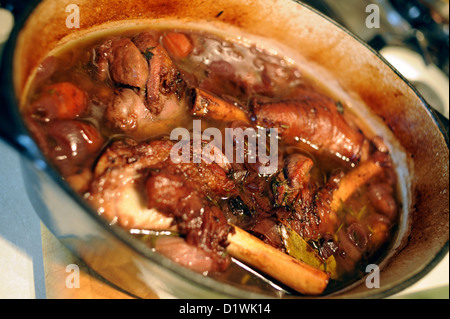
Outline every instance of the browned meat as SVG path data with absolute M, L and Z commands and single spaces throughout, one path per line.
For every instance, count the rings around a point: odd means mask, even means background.
M 144 104 L 139 96 L 131 89 L 120 89 L 115 92 L 114 97 L 107 107 L 105 113 L 105 117 L 112 128 L 117 129 L 123 132 L 130 133 L 139 129 L 141 125 L 151 124 L 152 120 L 151 114 Z
M 161 112 L 164 106 L 164 101 L 169 94 L 174 94 L 179 97 L 183 94 L 184 83 L 181 79 L 179 71 L 173 63 L 165 49 L 161 46 L 156 38 L 152 33 L 144 32 L 133 38 L 133 41 L 142 54 L 148 61 L 150 69 L 150 73 L 145 85 L 146 89 L 146 104 L 151 113 L 157 115 Z
M 223 168 L 214 162 L 210 163 L 200 162 L 202 163 L 176 163 L 171 160 L 170 155 L 174 142 L 167 140 L 155 140 L 148 142 L 138 143 L 130 139 L 115 142 L 107 147 L 98 161 L 94 171 L 96 177 L 101 177 L 104 173 L 108 174 L 111 170 L 116 169 L 133 171 L 137 174 L 145 169 L 161 170 L 163 169 L 176 175 L 179 175 L 187 179 L 205 192 L 220 196 L 225 196 L 236 193 L 236 188 L 234 183 L 227 175 Z M 123 179 L 126 180 L 126 175 Z
M 149 208 L 154 208 L 174 218 L 178 231 L 186 237 L 186 242 L 191 245 L 199 248 L 208 253 L 214 261 L 213 271 L 224 271 L 231 261 L 225 253 L 225 249 L 228 244 L 227 238 L 229 233 L 232 229 L 228 224 L 219 208 L 209 205 L 205 198 L 205 194 L 190 181 L 186 180 L 183 176 L 163 171 L 152 172 L 146 183 L 146 188 Z
M 146 143 L 138 143 L 130 139 L 112 143 L 103 153 L 96 165 L 92 182 L 89 190 L 85 197 L 98 213 L 103 216 L 111 223 L 116 223 L 127 229 L 138 228 L 146 229 L 150 226 L 154 229 L 169 229 L 172 222 L 154 210 L 148 210 L 143 196 L 146 176 L 145 168 L 155 165 L 169 158 L 170 150 L 173 145 L 171 141 L 153 141 Z
M 148 65 L 146 60 L 130 39 L 126 38 L 113 40 L 111 47 L 110 71 L 112 79 L 116 82 L 133 87 L 144 88 L 148 78 L 149 73 L 148 69 Z
M 316 203 L 313 190 L 309 188 L 304 188 L 297 191 L 294 201 L 290 206 L 283 206 L 276 211 L 277 219 L 291 227 L 295 231 L 304 238 L 313 239 L 317 238 L 319 234 L 319 228 L 322 223 L 321 216 L 317 213 Z
M 153 166 L 153 169 L 157 169 L 164 170 L 173 174 L 182 176 L 188 180 L 198 188 L 202 190 L 205 194 L 217 196 L 229 196 L 237 194 L 237 189 L 233 180 L 228 177 L 227 173 L 230 169 L 230 165 L 221 150 L 215 147 L 214 153 L 214 157 L 207 158 L 203 155 L 200 163 L 194 163 L 193 153 L 193 144 L 191 139 L 190 148 L 190 158 L 185 162 L 181 162 L 173 161 L 171 157 L 166 161 L 162 162 L 158 165 Z
M 290 186 L 297 188 L 301 186 L 302 183 L 308 182 L 309 178 L 309 174 L 314 164 L 313 160 L 311 158 L 299 153 L 295 153 L 286 157 L 285 162 L 285 167 L 289 180 Z
M 107 40 L 97 47 L 95 53 L 95 63 L 97 67 L 98 76 L 100 80 L 106 80 L 109 76 L 113 81 L 123 85 L 139 88 L 144 88 L 149 74 L 147 61 L 129 38 L 117 38 Z
M 174 104 L 182 106 L 185 102 L 180 100 L 184 93 L 185 83 L 181 78 L 181 74 L 173 63 L 166 51 L 159 43 L 156 36 L 149 32 L 145 32 L 138 35 L 132 39 L 126 38 L 109 39 L 100 44 L 95 50 L 94 63 L 97 69 L 98 79 L 104 81 L 109 78 L 118 85 L 130 87 L 139 89 L 145 105 L 152 115 L 156 116 L 163 112 L 166 107 L 170 109 L 171 114 L 174 110 Z M 134 122 L 128 115 L 127 120 Z M 164 114 L 163 117 L 167 118 L 169 114 Z M 129 123 L 125 126 L 134 126 Z M 118 101 L 112 101 L 113 104 Z
M 224 170 L 216 163 L 175 163 L 169 158 L 174 142 L 167 140 L 154 140 L 150 142 L 139 143 L 132 140 L 124 140 L 112 143 L 104 152 L 97 163 L 89 192 L 85 196 L 98 212 L 112 223 L 117 223 L 127 229 L 137 228 L 146 229 L 170 229 L 173 225 L 177 226 L 177 231 L 186 237 L 187 243 L 203 250 L 214 261 L 211 265 L 212 271 L 223 270 L 227 267 L 229 260 L 224 254 L 230 229 L 220 209 L 216 207 L 213 199 L 236 192 L 235 183 L 227 177 Z
M 170 151 L 174 143 L 169 140 L 154 140 L 152 141 L 139 143 L 131 139 L 125 139 L 114 142 L 103 151 L 102 155 L 97 162 L 94 172 L 96 177 L 99 177 L 103 174 L 115 169 L 121 169 L 127 167 L 137 171 L 150 166 L 155 165 L 169 158 Z
M 233 170 L 237 172 L 245 171 L 257 173 L 267 177 L 276 173 L 277 164 L 282 163 L 283 154 L 279 150 L 276 143 L 275 148 L 269 136 L 266 136 L 266 143 L 263 150 L 259 150 L 260 142 L 258 137 L 259 131 L 258 129 L 253 127 L 248 121 L 237 120 L 232 117 L 227 120 L 233 121 L 226 126 L 233 130 L 225 131 L 225 141 L 232 143 L 233 150 L 232 154 L 228 154 Z M 245 114 L 243 110 L 241 114 Z M 265 158 L 260 157 L 265 155 Z
M 268 218 L 264 218 L 257 220 L 256 224 L 252 227 L 251 231 L 259 236 L 266 243 L 278 249 L 283 250 L 283 245 L 279 231 L 279 222 L 274 218 L 270 217 Z
M 273 127 L 278 128 L 281 136 L 289 143 L 297 143 L 301 142 L 312 151 L 330 153 L 341 158 L 355 162 L 359 161 L 363 144 L 364 138 L 362 134 L 350 127 L 338 111 L 334 102 L 330 99 L 316 93 L 308 91 L 301 93 L 296 100 L 277 102 L 259 102 L 255 99 L 252 104 L 255 123 L 265 127 Z
M 256 172 L 246 171 L 246 175 L 244 180 L 242 182 L 241 195 L 242 199 L 245 203 L 252 211 L 261 212 L 268 212 L 273 209 L 273 204 L 271 201 L 272 197 L 271 194 L 270 185 L 265 178 L 261 176 Z
M 320 223 L 315 231 L 312 233 L 310 238 L 317 238 L 318 235 L 323 236 L 326 234 L 332 234 L 337 230 L 339 220 L 336 211 L 332 208 L 331 204 L 333 199 L 333 196 L 340 184 L 341 180 L 344 176 L 343 172 L 338 171 L 332 175 L 325 185 L 320 188 L 314 199 L 315 209 L 315 213 L 320 219 Z
M 142 96 L 131 89 L 125 88 L 117 88 L 112 96 L 106 104 L 104 115 L 105 123 L 112 133 L 124 133 L 128 136 L 140 140 L 148 139 L 155 136 L 159 136 L 170 133 L 174 128 L 179 127 L 180 123 L 188 123 L 189 118 L 184 116 L 186 105 L 179 101 L 173 96 L 164 101 L 163 110 L 158 116 L 154 115 L 146 106 Z
M 188 186 L 183 176 L 170 173 L 158 169 L 152 171 L 150 177 L 147 179 L 146 184 L 147 204 L 149 208 L 155 208 L 167 214 L 176 214 L 179 210 L 183 210 L 183 206 L 187 206 L 189 209 L 185 212 L 188 214 L 194 212 L 189 212 L 189 210 L 200 210 L 203 206 L 202 199 L 198 196 L 198 192 L 196 192 Z M 192 192 L 193 200 L 188 200 Z M 172 210 L 178 210 L 176 212 Z
M 110 77 L 113 81 L 123 85 L 139 88 L 144 88 L 149 74 L 147 62 L 130 39 L 126 38 L 117 38 L 115 39 L 108 39 L 97 47 L 95 51 L 95 63 L 97 67 L 98 78 L 103 81 Z
M 316 239 L 328 233 L 333 233 L 336 227 L 337 219 L 336 213 L 331 208 L 330 204 L 333 197 L 333 193 L 339 185 L 339 181 L 342 176 L 340 173 L 336 173 L 327 183 L 319 188 L 314 183 L 310 183 L 308 173 L 302 176 L 303 183 L 296 187 L 292 187 L 284 183 L 277 180 L 277 188 L 274 188 L 276 197 L 283 199 L 279 206 L 283 207 L 277 211 L 277 217 L 285 223 L 290 225 L 290 227 L 303 237 L 309 239 Z M 303 162 L 304 158 L 297 162 L 299 167 L 306 168 L 300 164 L 309 162 Z
M 277 175 L 272 182 L 272 189 L 275 203 L 278 207 L 285 206 L 291 206 L 303 190 L 309 188 L 310 172 L 314 164 L 312 159 L 302 154 L 296 153 L 287 156 L 284 160 L 284 164 Z
M 282 247 L 275 225 L 277 220 L 288 224 L 299 234 L 308 238 L 317 238 L 328 230 L 334 227 L 334 215 L 329 205 L 333 191 L 337 183 L 318 189 L 315 182 L 311 180 L 310 171 L 313 166 L 313 161 L 304 154 L 295 153 L 288 156 L 282 161 L 277 174 L 267 177 L 262 176 L 245 165 L 233 165 L 234 171 L 233 176 L 240 189 L 239 197 L 234 197 L 229 200 L 229 207 L 225 212 L 227 217 L 240 227 L 257 234 L 261 239 L 277 248 Z
M 209 193 L 222 196 L 228 196 L 231 194 L 235 194 L 237 190 L 233 181 L 228 178 L 224 170 L 217 163 L 206 164 L 202 162 L 198 164 L 194 163 L 186 163 L 176 164 L 171 161 L 167 161 L 164 165 L 167 170 L 174 173 L 183 175 L 191 181 L 197 183 L 200 188 Z

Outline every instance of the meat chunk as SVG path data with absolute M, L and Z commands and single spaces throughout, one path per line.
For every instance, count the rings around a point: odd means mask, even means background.
M 187 200 L 187 198 L 195 191 L 189 187 L 182 176 L 173 174 L 165 171 L 156 170 L 151 172 L 150 176 L 146 182 L 147 204 L 149 208 L 155 208 L 168 214 L 174 214 L 173 210 L 182 209 L 182 206 L 189 206 L 187 213 L 190 214 L 189 210 L 200 210 L 203 206 L 202 202 L 197 193 L 193 195 L 193 200 Z
M 285 162 L 285 168 L 289 181 L 291 187 L 299 188 L 303 183 L 307 182 L 309 178 L 309 174 L 314 164 L 313 160 L 309 157 L 299 153 L 295 153 L 286 157 Z
M 98 177 L 109 171 L 116 169 L 123 169 L 128 168 L 137 171 L 150 166 L 155 165 L 169 158 L 170 151 L 174 144 L 172 141 L 166 140 L 156 140 L 139 143 L 132 139 L 125 139 L 123 140 L 115 141 L 104 150 L 95 167 L 94 172 L 95 176 Z
M 173 105 L 179 104 L 182 106 L 181 98 L 184 94 L 185 84 L 178 69 L 176 67 L 163 47 L 159 44 L 158 39 L 155 35 L 149 32 L 144 32 L 131 39 L 127 38 L 118 38 L 106 40 L 95 49 L 95 54 L 94 63 L 97 68 L 97 72 L 99 80 L 104 81 L 109 78 L 117 85 L 139 89 L 140 94 L 144 99 L 144 104 L 153 116 L 161 114 L 166 107 L 170 107 L 173 114 Z M 164 119 L 169 115 L 164 114 Z
M 313 92 L 310 91 L 301 93 L 297 99 L 288 101 L 274 102 L 260 102 L 256 100 L 253 101 L 253 113 L 256 124 L 266 127 L 273 127 L 278 128 L 281 136 L 289 143 L 302 143 L 312 151 L 331 154 L 348 161 L 354 162 L 358 162 L 360 158 L 364 139 L 363 135 L 359 132 L 353 129 L 344 119 L 337 109 L 335 104 L 332 100 Z
M 144 169 L 168 159 L 173 142 L 167 141 L 155 141 L 139 144 L 133 140 L 129 139 L 112 143 L 103 153 L 99 159 L 95 168 L 93 180 L 85 197 L 98 213 L 104 217 L 111 223 L 116 223 L 127 229 L 138 228 L 146 229 L 150 226 L 154 229 L 166 229 L 170 228 L 172 221 L 155 210 L 148 209 L 144 195 L 146 173 Z
M 366 161 L 361 163 L 355 168 L 346 172 L 338 170 L 333 173 L 325 184 L 316 189 L 312 183 L 307 183 L 300 191 L 291 207 L 291 213 L 286 215 L 282 218 L 287 220 L 296 231 L 302 236 L 312 239 L 316 239 L 322 237 L 328 233 L 333 235 L 338 227 L 339 220 L 338 213 L 342 208 L 342 203 L 344 203 L 362 187 L 378 176 L 383 172 L 383 166 L 388 166 L 390 163 L 388 155 L 384 153 L 376 152 Z M 379 184 L 375 184 L 371 200 L 375 202 L 379 200 L 379 193 L 383 192 L 388 195 L 390 195 L 389 187 Z M 380 211 L 387 216 L 391 218 L 395 216 L 395 209 L 389 205 L 382 205 L 378 202 Z M 387 197 L 388 200 L 394 202 L 392 198 Z M 389 213 L 393 213 L 392 217 Z
M 139 96 L 131 89 L 120 89 L 115 92 L 114 97 L 107 107 L 105 114 L 105 116 L 110 126 L 123 132 L 128 133 L 139 130 L 140 126 L 152 123 L 152 116 L 148 109 L 147 109 Z
M 315 181 L 311 179 L 310 172 L 314 164 L 311 158 L 303 154 L 295 153 L 285 157 L 281 163 L 277 173 L 269 177 L 262 176 L 244 166 L 234 165 L 234 176 L 240 190 L 239 197 L 230 199 L 230 218 L 240 227 L 258 234 L 263 240 L 277 248 L 281 245 L 276 235 L 276 222 L 283 222 L 290 225 L 297 233 L 308 238 L 316 238 L 321 234 L 326 232 L 321 229 L 328 229 L 329 215 L 333 214 L 330 208 L 322 207 L 320 201 L 327 200 L 326 195 L 331 196 L 332 186 L 328 192 L 317 187 Z M 263 232 L 267 230 L 267 235 Z
M 139 88 L 144 88 L 149 74 L 148 65 L 146 60 L 131 40 L 127 38 L 116 38 L 114 39 L 108 39 L 98 46 L 95 51 L 95 58 L 94 62 L 97 67 L 98 78 L 103 81 L 109 78 L 116 83 L 127 86 Z
M 318 189 L 311 184 L 308 184 L 301 188 L 295 190 L 292 194 L 293 201 L 288 205 L 284 205 L 277 210 L 276 215 L 278 219 L 283 223 L 290 226 L 294 231 L 304 238 L 315 240 L 328 233 L 332 233 L 336 227 L 337 218 L 336 214 L 330 207 L 329 203 L 332 197 L 332 191 L 338 186 L 332 182 Z
M 328 233 L 332 233 L 336 227 L 337 219 L 336 212 L 333 211 L 330 204 L 332 200 L 334 191 L 338 188 L 340 179 L 344 175 L 340 172 L 336 172 L 324 185 L 319 186 L 315 180 L 311 178 L 310 173 L 313 166 L 313 161 L 308 157 L 302 154 L 295 153 L 286 157 L 283 170 L 277 175 L 272 184 L 273 195 L 276 203 L 279 208 L 276 213 L 278 219 L 289 226 L 300 235 L 305 238 L 312 239 L 316 239 Z
M 271 246 L 281 250 L 283 249 L 283 245 L 279 231 L 279 225 L 278 221 L 274 218 L 263 218 L 258 220 L 251 230 L 254 233 L 260 236 L 263 241 Z
M 148 62 L 150 71 L 149 76 L 145 84 L 146 90 L 146 104 L 151 113 L 157 115 L 161 112 L 164 107 L 164 102 L 172 93 L 179 97 L 183 94 L 184 82 L 182 81 L 180 73 L 163 47 L 159 43 L 156 37 L 151 32 L 144 32 L 133 38 L 133 41 Z
M 216 206 L 211 206 L 206 202 L 204 193 L 197 188 L 192 186 L 192 181 L 186 180 L 183 176 L 173 174 L 164 170 L 162 171 L 152 172 L 146 183 L 146 188 L 149 208 L 154 208 L 174 218 L 178 231 L 186 237 L 186 242 L 191 245 L 199 248 L 208 253 L 215 262 L 216 267 L 210 267 L 216 271 L 223 271 L 228 265 L 230 261 L 228 257 L 224 254 L 228 244 L 227 237 L 232 228 L 227 223 L 221 211 Z
M 98 213 L 112 223 L 116 223 L 127 229 L 139 228 L 156 230 L 176 228 L 185 238 L 188 244 L 202 250 L 213 260 L 210 271 L 224 270 L 230 261 L 224 254 L 227 243 L 227 235 L 231 230 L 220 209 L 216 206 L 210 197 L 225 196 L 235 191 L 235 185 L 227 176 L 224 170 L 216 163 L 176 163 L 171 160 L 170 155 L 174 142 L 167 140 L 157 140 L 139 143 L 131 139 L 113 142 L 103 153 L 97 163 L 89 192 L 85 196 L 90 203 L 96 208 Z
M 272 189 L 275 205 L 279 207 L 284 206 L 291 206 L 297 198 L 302 190 L 308 188 L 308 184 L 310 177 L 310 172 L 314 164 L 311 158 L 305 155 L 298 153 L 294 153 L 285 157 L 283 165 L 280 169 L 278 174 L 272 179 Z
M 327 234 L 331 234 L 335 232 L 338 226 L 339 218 L 338 220 L 337 212 L 332 208 L 331 203 L 333 199 L 334 194 L 339 187 L 344 174 L 342 171 L 336 171 L 330 178 L 325 185 L 320 188 L 314 198 L 314 215 L 319 217 L 321 223 L 315 227 L 313 232 L 307 238 L 313 238 L 317 239 L 318 236 L 323 236 Z
M 121 38 L 113 41 L 111 45 L 110 70 L 111 77 L 115 82 L 133 87 L 144 88 L 148 78 L 149 73 L 147 61 L 129 38 Z
M 176 164 L 171 161 L 167 161 L 164 165 L 165 169 L 173 173 L 180 174 L 186 177 L 193 183 L 197 183 L 199 188 L 205 191 L 205 192 L 220 196 L 228 196 L 231 194 L 236 194 L 237 190 L 234 183 L 227 175 L 223 168 L 216 163 L 205 164 L 204 162 L 200 163 L 184 163 Z
M 142 96 L 131 89 L 127 88 L 117 88 L 112 98 L 107 104 L 104 115 L 108 127 L 115 133 L 124 133 L 128 136 L 140 140 L 164 134 L 169 134 L 171 130 L 180 125 L 180 121 L 187 120 L 184 116 L 185 105 L 172 97 L 166 100 L 163 105 L 164 109 L 158 116 L 153 115 L 146 106 Z

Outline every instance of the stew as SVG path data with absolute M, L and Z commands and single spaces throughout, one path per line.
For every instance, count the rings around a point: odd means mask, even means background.
M 395 232 L 400 204 L 397 198 L 397 175 L 388 150 L 381 137 L 368 137 L 362 133 L 360 121 L 345 104 L 334 98 L 317 82 L 306 76 L 292 60 L 254 44 L 223 37 L 203 31 L 163 29 L 125 31 L 91 38 L 68 45 L 42 62 L 31 85 L 26 106 L 23 110 L 28 126 L 43 152 L 68 183 L 102 216 L 112 224 L 117 224 L 147 243 L 151 248 L 176 262 L 202 274 L 235 284 L 252 285 L 252 278 L 264 278 L 286 293 L 323 294 L 334 284 L 344 284 L 361 276 L 369 263 L 376 262 Z M 297 269 L 286 268 L 286 277 L 313 278 L 308 283 L 292 284 L 272 268 L 284 265 L 280 256 L 295 260 Z

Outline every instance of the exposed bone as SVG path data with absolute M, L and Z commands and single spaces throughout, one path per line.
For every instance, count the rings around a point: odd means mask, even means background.
M 339 210 L 341 206 L 347 199 L 351 197 L 354 192 L 369 181 L 373 177 L 377 175 L 383 171 L 383 167 L 379 161 L 372 157 L 366 161 L 361 163 L 355 168 L 347 173 L 340 181 L 339 186 L 333 194 L 332 201 L 330 207 L 335 212 Z
M 248 123 L 249 121 L 247 114 L 240 107 L 236 105 L 226 101 L 213 94 L 207 92 L 198 88 L 196 88 L 191 90 L 192 108 L 191 112 L 195 115 L 217 120 L 222 121 L 243 121 Z
M 230 243 L 227 250 L 230 255 L 249 265 L 254 267 L 267 274 L 293 289 L 305 295 L 317 295 L 322 294 L 329 282 L 329 275 L 322 271 L 306 264 L 270 246 L 238 227 L 234 226 L 235 230 L 234 234 L 227 236 Z
M 152 146 L 141 148 L 129 141 L 116 144 L 107 149 L 97 163 L 94 173 L 98 178 L 94 180 L 91 191 L 87 199 L 100 214 L 104 216 L 112 223 L 117 223 L 126 229 L 165 230 L 177 230 L 172 218 L 155 209 L 148 209 L 147 201 L 143 193 L 143 174 L 141 169 L 163 161 L 167 156 L 170 144 L 160 142 Z M 230 255 L 270 276 L 301 293 L 311 295 L 316 295 L 322 293 L 328 284 L 329 278 L 328 274 L 293 258 L 265 243 L 234 225 L 235 232 L 230 232 L 228 239 L 229 244 L 226 249 Z M 153 148 L 160 150 L 157 153 Z M 135 161 L 129 162 L 132 157 Z
M 233 226 L 235 230 L 228 235 L 229 244 L 226 251 L 233 257 L 257 269 L 279 281 L 289 287 L 305 295 L 317 295 L 323 293 L 329 281 L 329 275 L 322 271 L 306 264 L 276 249 L 236 226 Z M 135 199 L 136 194 L 132 196 L 133 188 L 128 188 L 122 195 L 122 208 L 127 209 L 136 209 L 142 217 L 141 222 L 146 222 L 144 229 L 153 230 L 176 230 L 175 226 L 170 227 L 173 223 L 173 219 L 166 216 L 154 209 L 146 209 L 139 204 L 139 199 Z

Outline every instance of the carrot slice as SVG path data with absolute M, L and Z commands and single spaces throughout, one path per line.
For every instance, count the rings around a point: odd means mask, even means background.
M 170 32 L 165 35 L 162 39 L 162 43 L 171 56 L 175 58 L 180 59 L 187 57 L 193 50 L 193 46 L 189 38 L 185 34 L 181 33 L 174 32 Z
M 44 90 L 40 98 L 32 104 L 31 110 L 34 114 L 36 116 L 44 120 L 52 120 L 59 119 L 64 120 L 69 119 L 73 119 L 81 115 L 85 110 L 87 106 L 87 100 L 86 95 L 83 91 L 73 84 L 69 82 L 62 82 L 47 86 Z

